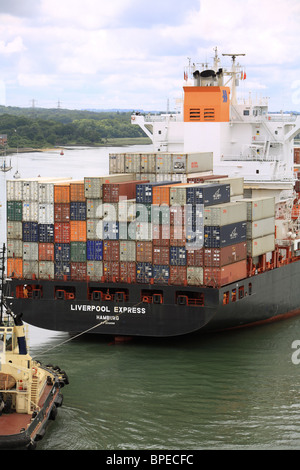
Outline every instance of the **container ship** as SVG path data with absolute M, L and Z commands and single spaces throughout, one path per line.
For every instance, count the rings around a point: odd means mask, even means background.
M 300 118 L 294 115 L 269 113 L 266 99 L 238 101 L 238 85 L 247 75 L 236 61 L 239 54 L 231 54 L 231 67 L 227 70 L 221 66 L 217 48 L 211 68 L 190 63 L 184 72 L 182 110 L 172 114 L 146 116 L 136 113 L 132 115 L 132 125 L 139 125 L 152 140 L 154 149 L 147 153 L 110 153 L 109 158 L 109 175 L 85 175 L 81 181 L 45 179 L 41 178 L 7 181 L 7 275 L 9 279 L 9 302 L 13 311 L 23 314 L 24 321 L 41 328 L 72 333 L 85 332 L 117 336 L 163 337 L 184 335 L 204 331 L 233 329 L 284 318 L 300 313 L 300 247 L 299 243 L 300 187 L 297 168 L 299 149 L 294 149 L 294 139 L 300 129 Z

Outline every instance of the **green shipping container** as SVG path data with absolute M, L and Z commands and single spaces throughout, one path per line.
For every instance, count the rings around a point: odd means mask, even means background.
M 7 220 L 14 221 L 22 221 L 22 201 L 7 201 Z
M 86 242 L 71 242 L 71 262 L 86 262 Z

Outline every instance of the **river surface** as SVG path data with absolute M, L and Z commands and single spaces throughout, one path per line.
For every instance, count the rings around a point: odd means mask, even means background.
M 296 317 L 285 321 L 235 332 L 161 340 L 135 339 L 125 344 L 115 344 L 111 338 L 85 335 L 72 339 L 68 334 L 43 330 L 29 326 L 30 351 L 32 356 L 46 364 L 58 365 L 68 374 L 70 384 L 63 389 L 64 402 L 55 421 L 50 422 L 46 435 L 38 444 L 38 450 L 137 450 L 202 450 L 206 449 L 225 450 L 283 449 L 300 450 L 300 365 L 296 347 L 300 341 L 300 318 Z M 38 153 L 21 154 L 12 157 L 13 170 L 6 174 L 0 173 L 0 243 L 5 242 L 5 179 L 11 179 L 17 168 L 22 177 L 51 176 L 71 176 L 75 179 L 108 173 L 108 152 L 147 150 L 152 147 L 145 147 L 91 149 L 87 148 L 67 149 L 62 157 L 57 150 Z

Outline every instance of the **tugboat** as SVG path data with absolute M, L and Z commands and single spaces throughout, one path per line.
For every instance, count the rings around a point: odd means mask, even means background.
M 39 441 L 44 435 L 48 421 L 55 419 L 58 407 L 62 406 L 63 398 L 61 388 L 69 382 L 65 372 L 56 367 L 50 366 L 43 366 L 40 362 L 33 360 L 28 351 L 26 342 L 25 327 L 21 318 L 22 314 L 18 315 L 13 314 L 6 306 L 3 290 L 4 284 L 4 277 L 2 273 L 0 321 L 0 449 L 34 449 Z M 5 244 L 1 255 L 4 261 Z M 8 315 L 4 316 L 4 308 Z

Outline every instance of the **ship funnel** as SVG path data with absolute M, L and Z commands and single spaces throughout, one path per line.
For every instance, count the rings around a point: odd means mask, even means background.
M 197 70 L 193 72 L 194 81 L 194 85 L 196 86 L 200 86 L 200 74 L 199 70 Z
M 201 86 L 213 86 L 215 81 L 216 75 L 216 74 L 214 70 L 209 70 L 209 69 L 201 72 L 200 77 L 201 75 Z

